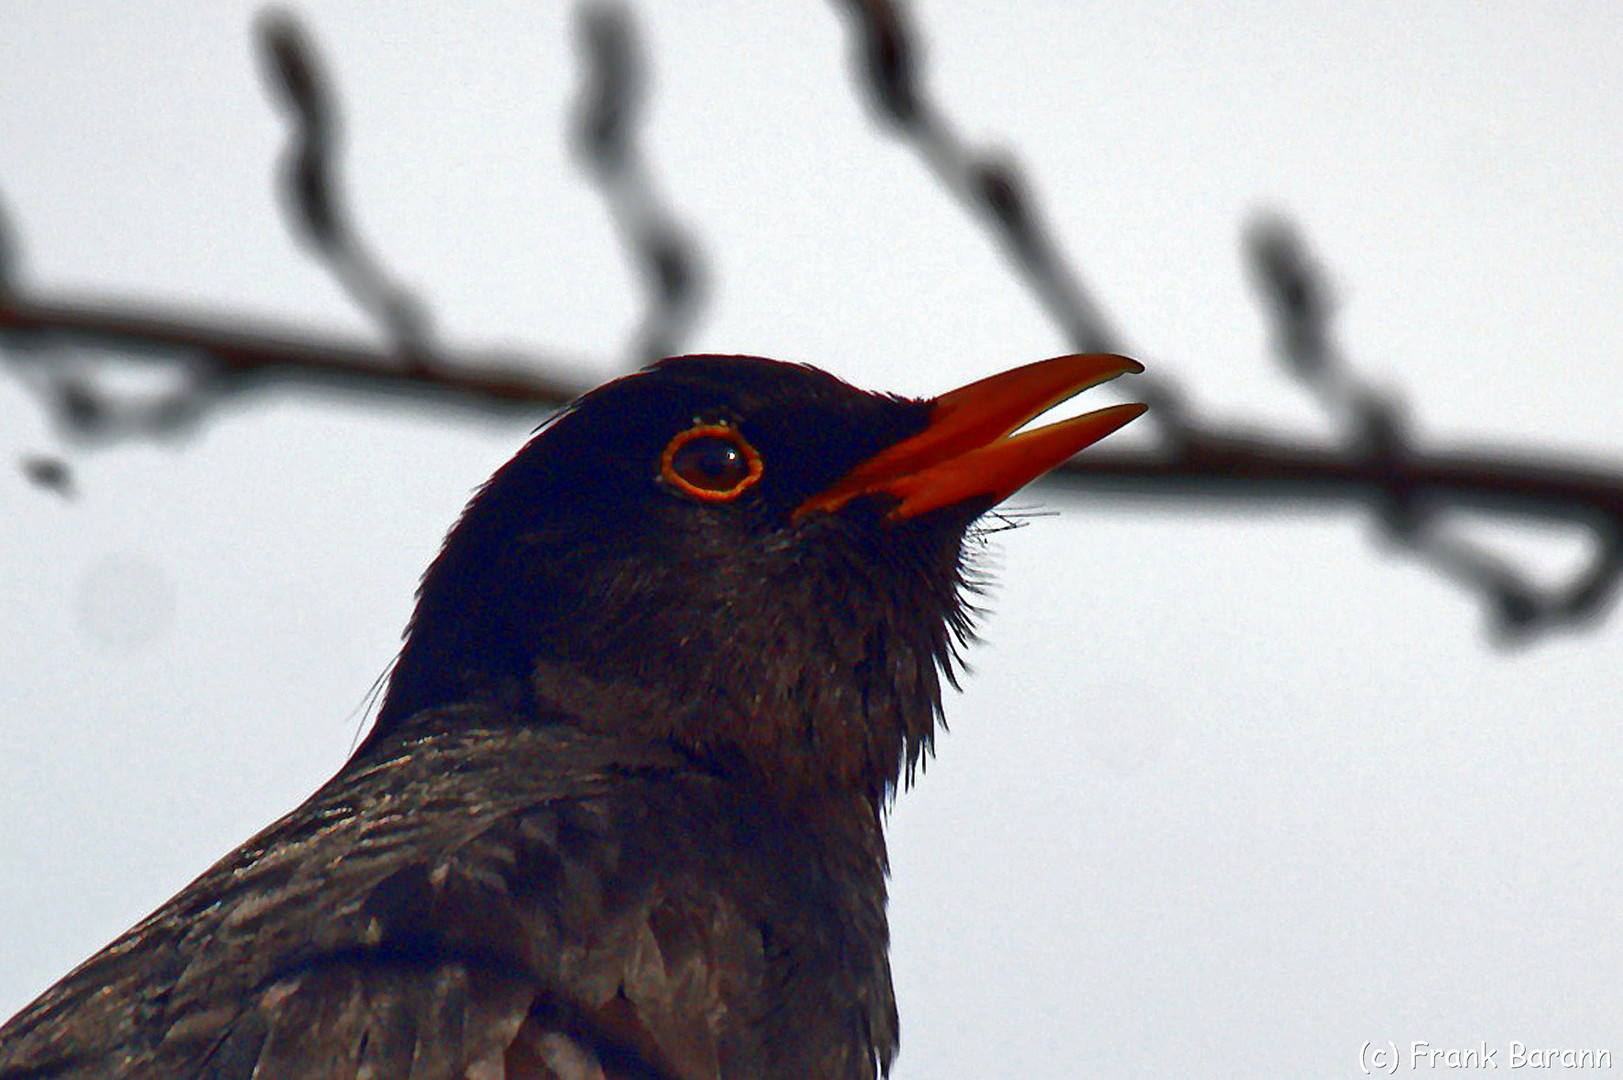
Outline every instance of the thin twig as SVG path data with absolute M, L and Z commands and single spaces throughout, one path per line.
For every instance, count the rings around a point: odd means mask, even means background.
M 1505 639 L 1594 617 L 1612 599 L 1623 571 L 1623 505 L 1613 476 L 1577 477 L 1568 470 L 1480 456 L 1428 460 L 1414 455 L 1400 405 L 1359 381 L 1335 346 L 1330 327 L 1332 308 L 1328 287 L 1292 228 L 1275 218 L 1254 225 L 1248 237 L 1248 258 L 1276 327 L 1280 359 L 1350 430 L 1346 448 L 1323 452 L 1204 430 L 1181 406 L 1180 397 L 1164 377 L 1136 379 L 1132 390 L 1149 404 L 1167 446 L 1160 466 L 1106 451 L 1068 464 L 1057 479 L 1096 483 L 1111 477 L 1164 492 L 1163 484 L 1240 484 L 1226 495 L 1248 498 L 1281 492 L 1371 503 L 1387 536 L 1487 598 L 1497 632 Z M 851 16 L 859 81 L 874 112 L 913 144 L 938 180 L 990 229 L 1048 311 L 1078 351 L 1128 352 L 1051 238 L 1014 163 L 971 150 L 922 87 L 918 40 L 893 0 L 840 0 Z M 1438 511 L 1487 496 L 1498 510 L 1577 516 L 1594 534 L 1597 554 L 1566 586 L 1542 590 L 1497 555 L 1441 529 Z
M 694 247 L 658 198 L 648 169 L 632 136 L 646 93 L 646 65 L 628 13 L 620 4 L 601 3 L 583 7 L 579 21 L 580 42 L 586 55 L 588 79 L 573 129 L 577 152 L 602 191 L 627 251 L 641 268 L 649 305 L 630 354 L 644 364 L 678 353 L 702 295 L 703 277 Z
M 1404 411 L 1395 400 L 1365 384 L 1334 341 L 1332 291 L 1293 225 L 1270 215 L 1257 220 L 1246 232 L 1248 262 L 1275 329 L 1275 349 L 1286 369 L 1313 391 L 1326 408 L 1338 414 L 1351 434 L 1353 452 L 1384 463 L 1392 475 L 1405 477 L 1404 484 L 1390 483 L 1371 495 L 1387 535 L 1450 577 L 1485 595 L 1494 618 L 1494 629 L 1509 641 L 1541 626 L 1578 622 L 1597 614 L 1614 596 L 1622 573 L 1623 503 L 1589 504 L 1585 522 L 1598 542 L 1592 562 L 1563 587 L 1541 588 L 1499 555 L 1447 530 L 1438 511 L 1451 505 L 1424 485 L 1411 482 L 1414 456 Z M 1541 470 L 1522 478 L 1524 489 L 1548 490 L 1562 487 L 1558 479 Z M 1514 464 L 1496 467 L 1517 471 Z
M 540 373 L 568 365 L 586 369 L 585 362 L 562 363 L 558 358 L 504 354 L 464 354 L 432 368 L 402 368 L 393 353 L 361 342 L 300 335 L 271 325 L 248 331 L 253 321 L 239 317 L 212 318 L 185 309 L 164 309 L 145 304 L 130 308 L 88 303 L 27 301 L 0 296 L 0 342 L 11 352 L 34 354 L 30 363 L 50 364 L 56 350 L 66 343 L 108 346 L 134 358 L 169 364 L 177 354 L 195 356 L 215 372 L 216 391 L 231 393 L 276 383 L 299 384 L 393 397 L 416 396 L 447 405 L 462 405 L 495 412 L 529 412 L 561 405 L 590 387 L 585 381 L 565 381 Z
M 1113 328 L 1079 276 L 1061 254 L 1034 201 L 1018 165 L 1008 153 L 976 152 L 961 137 L 922 87 L 921 48 L 899 5 L 889 0 L 839 0 L 850 13 L 859 79 L 875 115 L 912 143 L 939 183 L 985 225 L 1077 352 L 1124 352 L 1123 337 Z M 1177 438 L 1178 400 L 1168 382 L 1152 373 L 1135 380 L 1134 392 L 1150 406 L 1150 414 L 1171 438 Z
M 410 367 L 428 367 L 432 358 L 427 313 L 416 297 L 390 275 L 356 232 L 345 209 L 337 179 L 340 124 L 335 99 L 314 48 L 299 22 L 289 11 L 272 8 L 262 13 L 256 21 L 256 38 L 271 90 L 286 108 L 292 123 L 289 147 L 284 155 L 282 183 L 289 223 L 296 237 L 307 243 L 361 307 L 378 320 L 397 354 Z

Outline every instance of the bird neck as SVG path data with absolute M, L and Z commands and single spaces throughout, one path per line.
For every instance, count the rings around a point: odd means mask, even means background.
M 829 697 L 812 693 L 791 697 L 695 692 L 692 687 L 593 675 L 577 665 L 544 661 L 535 662 L 528 690 L 536 718 L 565 723 L 592 734 L 639 745 L 654 744 L 672 747 L 699 768 L 757 790 L 763 796 L 801 813 L 860 794 L 859 802 L 877 809 L 896 786 L 907 737 L 900 718 L 878 725 L 861 715 L 829 715 Z

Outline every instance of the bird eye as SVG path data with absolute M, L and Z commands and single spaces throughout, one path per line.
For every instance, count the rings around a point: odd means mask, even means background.
M 760 454 L 730 426 L 723 424 L 698 424 L 674 437 L 666 447 L 661 459 L 661 476 L 687 495 L 706 501 L 724 501 L 733 499 L 761 478 L 764 468 Z

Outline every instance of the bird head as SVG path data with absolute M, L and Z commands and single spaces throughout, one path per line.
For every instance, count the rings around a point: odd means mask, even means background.
M 860 787 L 881 798 L 928 752 L 940 713 L 942 675 L 951 680 L 957 648 L 970 634 L 964 540 L 975 519 L 1024 484 L 1143 412 L 1140 404 L 1111 407 L 1013 436 L 1014 429 L 1080 390 L 1141 367 L 1125 357 L 1091 355 L 1058 357 L 991 377 L 931 400 L 866 392 L 812 367 L 741 356 L 679 356 L 593 390 L 552 420 L 476 494 L 423 579 L 417 607 L 375 726 L 360 754 L 425 708 L 482 700 L 522 723 L 568 723 L 603 736 L 669 744 L 718 771 L 741 771 L 789 791 Z

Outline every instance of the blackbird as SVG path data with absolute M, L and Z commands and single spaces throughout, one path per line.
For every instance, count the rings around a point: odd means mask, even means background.
M 1141 366 L 1123 357 L 1074 354 L 1024 366 L 927 401 L 865 392 L 811 367 L 740 356 L 680 356 L 603 386 L 559 414 L 476 494 L 429 569 L 374 726 L 346 765 L 305 803 L 236 850 L 0 1028 L 0 1077 L 544 1079 L 871 1078 L 889 1070 L 899 1038 L 888 960 L 882 808 L 930 749 L 958 647 L 969 637 L 964 540 L 974 520 L 1013 491 L 1144 411 L 1124 404 L 1011 436 L 1025 422 L 1081 390 Z

